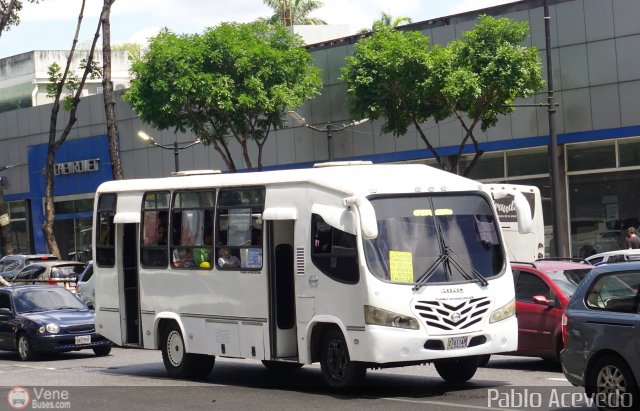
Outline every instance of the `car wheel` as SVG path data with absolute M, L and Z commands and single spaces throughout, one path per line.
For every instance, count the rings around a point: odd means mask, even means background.
M 94 353 L 95 355 L 100 357 L 102 356 L 106 356 L 110 354 L 112 348 L 111 345 L 105 345 L 103 346 L 98 346 L 93 348 Z
M 366 367 L 361 363 L 351 361 L 347 345 L 343 335 L 339 330 L 331 329 L 325 336 L 322 343 L 321 360 L 321 370 L 323 378 L 327 386 L 336 389 L 343 389 L 357 385 L 363 381 L 366 375 Z
M 29 339 L 25 333 L 21 333 L 18 337 L 18 352 L 19 356 L 22 361 L 31 361 L 37 358 L 37 354 L 33 348 L 31 343 Z
M 617 356 L 608 355 L 597 360 L 592 367 L 587 384 L 587 392 L 596 396 L 597 403 L 595 404 L 602 410 L 614 410 L 623 409 L 625 404 L 631 404 L 635 405 L 640 398 L 637 385 L 632 372 L 624 360 Z
M 210 373 L 214 365 L 215 360 L 214 356 L 187 353 L 185 347 L 184 340 L 181 332 L 176 323 L 172 322 L 166 326 L 163 336 L 162 351 L 163 362 L 167 372 L 172 378 L 189 379 L 202 379 L 207 377 Z
M 436 370 L 443 380 L 449 383 L 463 383 L 472 378 L 475 374 L 479 365 L 480 356 L 470 356 L 466 357 L 454 358 L 438 360 L 434 361 L 434 363 Z
M 262 360 L 262 364 L 270 371 L 282 371 L 293 370 L 301 368 L 304 365 L 300 363 L 290 362 L 278 361 Z

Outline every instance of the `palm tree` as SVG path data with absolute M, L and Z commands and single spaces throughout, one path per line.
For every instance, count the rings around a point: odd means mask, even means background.
M 272 8 L 274 13 L 271 17 L 262 19 L 261 20 L 271 24 L 279 23 L 285 26 L 300 25 L 326 25 L 326 22 L 317 18 L 307 17 L 310 13 L 322 7 L 323 3 L 317 0 L 263 0 L 264 4 Z
M 371 30 L 367 29 L 362 29 L 357 33 L 362 34 L 366 33 L 370 31 L 376 31 L 384 27 L 388 27 L 395 28 L 399 26 L 404 24 L 408 24 L 412 23 L 412 19 L 408 17 L 398 17 L 394 19 L 392 15 L 385 12 L 381 12 L 381 17 L 377 20 L 374 21 Z

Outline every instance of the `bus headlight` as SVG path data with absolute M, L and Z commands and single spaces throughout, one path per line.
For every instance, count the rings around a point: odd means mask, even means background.
M 516 306 L 514 298 L 510 302 L 494 311 L 491 313 L 489 321 L 491 323 L 499 322 L 508 318 L 515 315 Z
M 375 307 L 367 305 L 364 306 L 365 318 L 365 324 L 378 325 L 415 330 L 419 329 L 419 323 L 415 318 L 395 313 Z

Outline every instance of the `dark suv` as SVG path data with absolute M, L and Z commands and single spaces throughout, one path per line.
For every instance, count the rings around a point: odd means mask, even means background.
M 640 345 L 640 263 L 636 262 L 606 264 L 596 267 L 583 281 L 574 294 L 567 307 L 562 319 L 565 347 L 561 354 L 562 368 L 566 377 L 573 385 L 585 387 L 586 394 L 593 398 L 595 405 L 604 410 L 617 410 L 622 409 L 635 410 L 640 409 L 640 390 L 636 381 L 640 381 L 640 358 L 638 354 Z
M 51 254 L 34 254 L 32 255 L 9 255 L 5 256 L 0 259 L 0 276 L 4 277 L 6 280 L 10 280 L 23 268 L 35 262 L 58 260 L 58 258 Z

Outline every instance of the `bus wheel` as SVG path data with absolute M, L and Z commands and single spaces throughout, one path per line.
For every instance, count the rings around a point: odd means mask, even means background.
M 437 360 L 433 362 L 438 373 L 446 382 L 453 383 L 462 383 L 467 381 L 473 377 L 477 370 L 479 362 L 479 356 L 468 356 L 470 357 L 465 357 Z
M 324 381 L 330 388 L 341 389 L 356 385 L 364 379 L 366 375 L 366 369 L 362 363 L 351 361 L 346 342 L 340 330 L 332 329 L 325 335 L 322 346 L 321 359 L 321 369 Z
M 163 337 L 162 352 L 162 356 L 165 368 L 167 372 L 172 378 L 187 379 L 202 379 L 207 377 L 210 373 L 214 365 L 215 357 L 212 356 L 186 353 L 183 337 L 179 328 L 176 323 L 172 322 L 165 329 Z
M 304 364 L 294 362 L 274 361 L 266 360 L 262 360 L 262 364 L 270 371 L 282 371 L 293 370 L 301 368 Z

